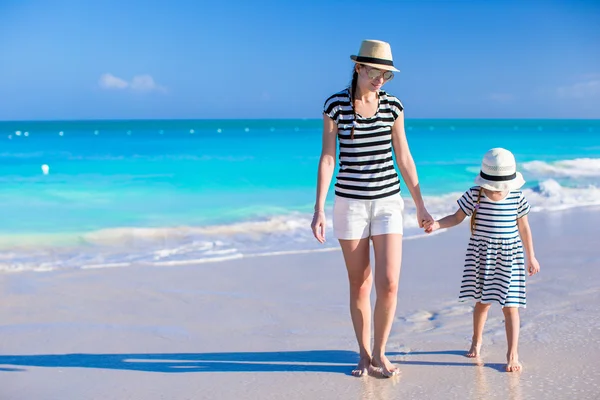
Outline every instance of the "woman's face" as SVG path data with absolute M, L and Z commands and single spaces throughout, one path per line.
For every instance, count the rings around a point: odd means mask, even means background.
M 359 65 L 357 66 L 359 78 L 359 82 L 362 88 L 371 91 L 377 91 L 387 82 L 394 78 L 394 74 L 390 71 L 380 70 L 376 68 L 364 65 Z

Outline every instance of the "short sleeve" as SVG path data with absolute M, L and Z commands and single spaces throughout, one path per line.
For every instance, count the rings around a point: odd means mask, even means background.
M 474 208 L 474 202 L 472 193 L 472 189 L 468 189 L 457 201 L 457 202 L 462 211 L 468 216 L 471 216 L 473 212 Z
M 388 103 L 390 110 L 391 114 L 393 115 L 394 121 L 399 117 L 402 112 L 403 112 L 404 108 L 402 104 L 399 99 L 394 96 L 390 95 L 388 95 Z
M 519 200 L 517 212 L 517 219 L 521 218 L 526 215 L 530 212 L 530 206 L 522 192 L 519 192 Z
M 336 96 L 332 96 L 326 100 L 323 107 L 323 113 L 328 116 L 333 120 L 338 123 L 337 119 L 339 115 L 340 106 L 339 100 Z

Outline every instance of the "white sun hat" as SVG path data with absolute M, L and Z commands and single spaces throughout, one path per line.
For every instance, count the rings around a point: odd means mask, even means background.
M 483 188 L 494 191 L 506 191 L 520 189 L 525 183 L 522 174 L 516 171 L 516 162 L 513 154 L 508 150 L 501 148 L 493 148 L 486 153 L 482 161 L 480 173 L 475 179 L 475 183 Z
M 360 47 L 358 55 L 351 55 L 350 57 L 353 62 L 373 67 L 382 70 L 386 70 L 399 72 L 399 70 L 394 67 L 391 48 L 390 44 L 386 42 L 378 40 L 363 40 Z

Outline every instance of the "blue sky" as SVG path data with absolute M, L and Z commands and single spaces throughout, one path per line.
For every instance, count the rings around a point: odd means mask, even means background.
M 320 118 L 324 98 L 348 85 L 352 66 L 349 56 L 357 52 L 362 39 L 383 39 L 391 43 L 396 66 L 402 71 L 385 88 L 403 101 L 407 118 L 600 118 L 600 1 L 427 0 L 293 1 L 162 1 L 0 0 L 0 120 L 29 120 L 139 118 Z

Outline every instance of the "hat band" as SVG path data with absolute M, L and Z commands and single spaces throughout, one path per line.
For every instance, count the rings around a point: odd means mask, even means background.
M 512 180 L 516 178 L 516 172 L 510 175 L 501 176 L 497 176 L 489 175 L 485 173 L 482 171 L 480 171 L 480 176 L 484 179 L 490 181 L 507 181 Z
M 389 66 L 393 66 L 393 61 L 384 59 L 371 57 L 357 56 L 355 61 L 361 63 L 361 62 L 368 63 L 379 64 Z

